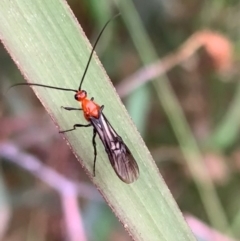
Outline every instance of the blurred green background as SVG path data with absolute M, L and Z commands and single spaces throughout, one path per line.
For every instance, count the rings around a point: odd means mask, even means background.
M 190 215 L 195 221 L 200 220 L 206 225 L 200 230 L 195 222 L 188 221 L 198 240 L 231 240 L 226 237 L 240 239 L 240 137 L 240 90 L 238 65 L 239 53 L 239 23 L 240 2 L 221 0 L 206 1 L 168 0 L 129 1 L 97 0 L 68 0 L 69 4 L 89 39 L 93 43 L 102 26 L 115 14 L 120 11 L 122 16 L 109 25 L 96 50 L 111 80 L 118 90 L 124 86 L 127 90 L 129 83 L 122 81 L 141 69 L 141 76 L 148 72 L 142 70 L 143 66 L 161 61 L 155 68 L 165 70 L 158 80 L 145 84 L 128 94 L 121 92 L 122 99 L 154 158 L 166 182 L 183 213 Z M 89 181 L 81 167 L 58 132 L 48 115 L 30 88 L 12 89 L 8 96 L 2 96 L 0 104 L 0 136 L 1 140 L 0 153 L 1 162 L 0 197 L 0 240 L 66 240 L 71 229 L 66 227 L 65 222 L 67 218 L 64 195 L 52 187 L 35 172 L 38 168 L 65 185 L 72 185 L 77 191 L 76 215 L 70 216 L 79 226 L 75 229 L 83 233 L 87 240 L 95 241 L 108 240 L 131 240 L 96 190 Z M 4 48 L 0 47 L 0 81 L 1 95 L 11 84 L 25 81 Z M 197 169 L 193 172 L 189 161 L 191 152 L 198 155 L 202 163 L 206 165 L 211 182 L 211 189 L 216 193 L 219 209 L 214 220 L 209 212 L 212 204 L 207 203 L 201 190 L 208 189 L 209 182 L 205 182 L 205 174 Z M 215 228 L 225 236 L 210 239 L 202 234 L 208 229 Z M 169 84 L 171 92 L 165 92 L 160 82 Z M 22 163 L 23 159 L 29 159 L 27 163 Z

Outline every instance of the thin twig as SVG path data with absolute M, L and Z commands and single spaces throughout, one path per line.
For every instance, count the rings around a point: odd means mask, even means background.
M 2 143 L 0 146 L 0 157 L 19 166 L 28 171 L 46 183 L 54 189 L 60 193 L 66 193 L 72 189 L 76 192 L 78 196 L 89 199 L 97 201 L 103 201 L 103 200 L 96 190 L 92 186 L 85 183 L 78 183 L 71 181 L 65 177 L 42 163 L 39 159 L 32 155 L 21 152 L 14 144 L 10 143 Z
M 92 199 L 102 201 L 102 199 L 98 193 L 90 186 L 86 184 L 80 183 L 74 183 L 55 171 L 43 164 L 35 157 L 31 155 L 21 152 L 14 144 L 10 143 L 4 143 L 0 145 L 0 158 L 4 158 L 8 161 L 18 165 L 24 169 L 28 171 L 59 192 L 61 200 L 67 232 L 68 240 L 72 241 L 76 241 L 80 240 L 87 241 L 86 237 L 81 216 L 79 210 L 78 200 L 78 196 Z
M 210 227 L 206 224 L 202 222 L 202 221 L 191 215 L 187 214 L 188 215 L 184 215 L 185 219 L 193 232 L 195 235 L 197 237 L 202 240 L 210 241 L 214 240 L 215 241 L 236 241 L 236 240 L 226 236 L 221 233 Z
M 116 88 L 117 91 L 121 98 L 122 98 L 128 95 L 133 91 L 145 83 L 164 74 L 172 68 L 177 65 L 181 63 L 193 55 L 202 45 L 202 43 L 196 39 L 194 35 L 188 39 L 176 52 L 170 54 L 158 61 L 149 65 L 144 67 L 128 77 L 122 80 L 118 86 Z

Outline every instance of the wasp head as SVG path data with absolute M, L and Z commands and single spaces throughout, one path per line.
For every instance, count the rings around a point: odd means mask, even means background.
M 87 97 L 87 92 L 84 90 L 79 90 L 81 91 L 77 91 L 74 97 L 75 97 L 76 100 L 81 102 L 83 100 Z

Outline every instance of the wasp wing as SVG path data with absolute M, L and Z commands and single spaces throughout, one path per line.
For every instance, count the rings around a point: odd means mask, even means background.
M 90 117 L 90 120 L 92 124 L 97 132 L 105 148 L 105 150 L 108 155 L 111 164 L 114 170 L 117 175 L 122 181 L 126 183 L 131 183 L 138 179 L 139 173 L 139 169 L 137 164 L 130 151 L 119 135 L 115 131 L 107 119 L 101 111 L 99 118 Z

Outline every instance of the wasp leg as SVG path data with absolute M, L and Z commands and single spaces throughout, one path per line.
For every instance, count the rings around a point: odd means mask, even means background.
M 93 172 L 94 178 L 95 176 L 95 171 L 96 161 L 97 155 L 96 140 L 95 142 L 96 134 L 97 132 L 95 128 L 93 128 L 93 134 L 92 143 L 94 150 L 94 159 Z
M 72 129 L 65 130 L 63 131 L 59 131 L 59 133 L 63 133 L 68 132 L 75 130 L 76 130 L 77 127 L 89 127 L 93 125 L 89 124 L 84 125 L 80 124 L 75 124 Z
M 101 106 L 100 107 L 100 111 L 99 109 L 100 113 L 101 114 L 104 108 L 104 105 L 103 105 Z
M 82 110 L 82 108 L 78 108 L 66 107 L 61 106 L 61 108 L 62 108 L 69 111 L 74 110 Z

